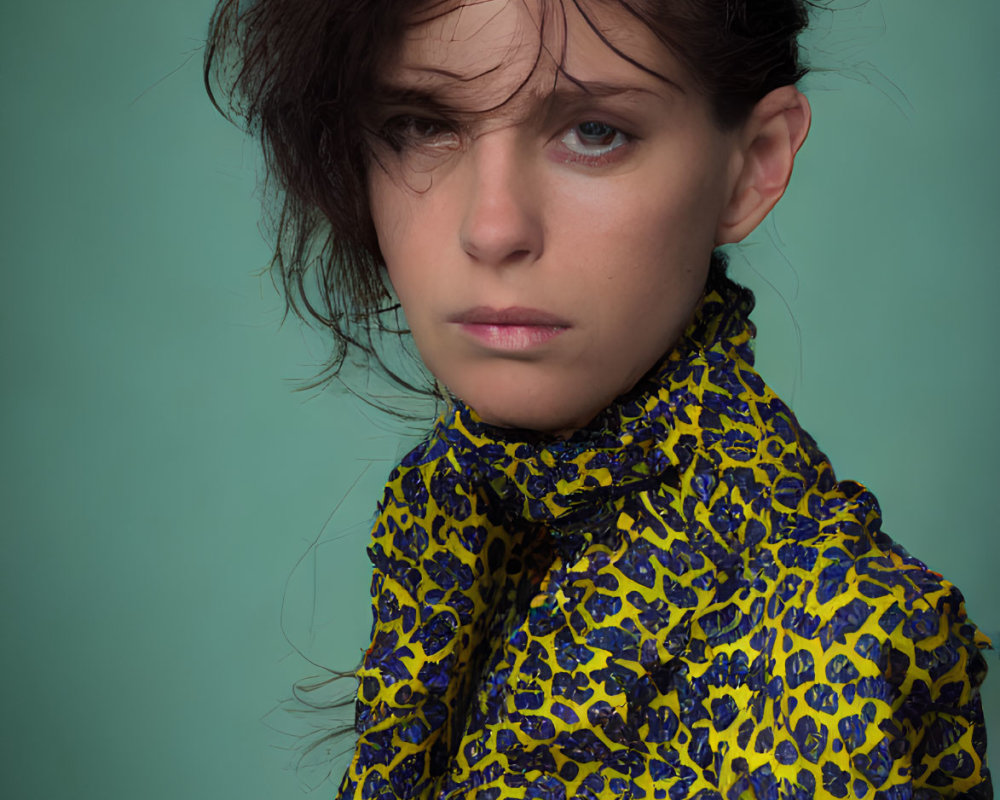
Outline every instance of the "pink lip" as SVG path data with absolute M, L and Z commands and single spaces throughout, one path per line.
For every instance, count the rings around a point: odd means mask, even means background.
M 467 310 L 450 318 L 451 322 L 459 324 L 462 330 L 489 348 L 510 351 L 527 350 L 552 339 L 571 326 L 569 322 L 551 313 L 531 308 L 513 307 L 498 309 L 481 306 Z
M 484 306 L 479 306 L 451 317 L 449 321 L 463 324 L 482 325 L 498 325 L 552 327 L 565 328 L 570 326 L 569 322 L 551 313 L 531 308 L 513 307 L 502 309 L 496 309 Z

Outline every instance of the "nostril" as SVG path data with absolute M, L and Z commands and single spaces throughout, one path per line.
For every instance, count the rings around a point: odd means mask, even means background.
M 460 238 L 463 250 L 477 262 L 500 266 L 532 261 L 541 255 L 542 245 L 540 233 L 533 231 L 531 223 L 514 226 L 509 226 L 504 229 L 483 229 L 463 232 Z

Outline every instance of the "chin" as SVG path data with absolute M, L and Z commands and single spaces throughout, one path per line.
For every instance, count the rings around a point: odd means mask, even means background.
M 535 383 L 529 389 L 510 382 L 498 382 L 491 386 L 479 386 L 470 391 L 455 393 L 487 423 L 496 427 L 526 430 L 559 437 L 564 437 L 585 426 L 606 407 L 610 400 L 583 397 L 571 388 L 558 386 L 549 387 Z

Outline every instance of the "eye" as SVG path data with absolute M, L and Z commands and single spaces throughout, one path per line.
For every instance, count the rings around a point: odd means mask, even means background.
M 595 159 L 599 161 L 614 151 L 630 142 L 631 138 L 620 130 L 604 122 L 593 120 L 589 120 L 578 124 L 569 129 L 560 140 L 562 145 L 571 153 L 570 160 L 590 161 Z
M 395 150 L 400 151 L 411 148 L 454 149 L 459 145 L 459 137 L 453 126 L 447 121 L 410 115 L 401 115 L 390 118 L 383 124 L 380 134 Z

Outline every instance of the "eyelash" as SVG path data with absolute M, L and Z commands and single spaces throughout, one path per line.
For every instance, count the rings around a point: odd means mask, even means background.
M 554 157 L 558 162 L 598 167 L 612 163 L 622 156 L 624 150 L 635 141 L 635 137 L 615 126 L 599 119 L 586 119 L 565 130 L 557 140 L 561 152 L 557 152 Z M 379 136 L 398 153 L 417 148 L 433 153 L 457 150 L 460 146 L 460 132 L 455 124 L 443 119 L 406 114 L 388 118 L 379 131 Z M 602 139 L 601 143 L 587 142 L 587 137 Z
M 634 142 L 634 137 L 609 123 L 596 119 L 586 120 L 571 127 L 560 139 L 560 144 L 569 152 L 559 160 L 569 163 L 581 163 L 593 166 L 601 166 L 614 161 L 624 154 L 618 152 Z M 595 143 L 589 143 L 581 139 L 580 132 L 585 137 L 597 137 L 595 132 L 586 133 L 582 130 L 588 126 L 595 126 L 603 130 L 600 139 L 609 141 L 598 144 L 596 151 L 574 150 L 570 145 L 571 141 L 582 148 L 593 147 Z
M 384 140 L 397 152 L 417 146 L 433 148 L 457 149 L 458 143 L 458 133 L 451 124 L 443 120 L 421 117 L 414 115 L 398 115 L 387 120 L 380 129 L 379 136 Z M 435 142 L 434 137 L 440 138 L 443 134 L 448 138 L 448 142 Z M 430 133 L 428 129 L 433 129 L 434 133 Z

